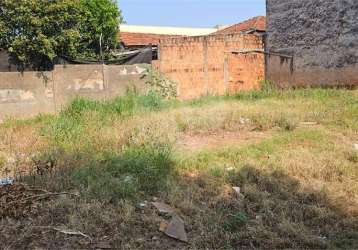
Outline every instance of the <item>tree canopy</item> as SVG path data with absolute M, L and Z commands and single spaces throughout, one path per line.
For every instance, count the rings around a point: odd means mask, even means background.
M 79 57 L 90 56 L 99 58 L 100 51 L 100 40 L 105 53 L 116 47 L 118 42 L 117 39 L 118 25 L 122 21 L 121 14 L 115 1 L 109 0 L 1 0 L 0 7 L 0 47 L 9 53 L 11 63 L 16 65 L 21 69 L 28 67 L 38 70 L 43 70 L 51 68 L 56 57 L 65 57 L 74 59 Z
M 101 53 L 101 49 L 105 52 L 109 52 L 111 49 L 116 47 L 118 43 L 118 29 L 119 25 L 122 21 L 122 17 L 117 5 L 115 1 L 109 0 L 81 0 L 81 4 L 84 10 L 86 23 L 82 27 L 81 29 L 83 48 L 87 50 L 87 52 L 98 55 Z

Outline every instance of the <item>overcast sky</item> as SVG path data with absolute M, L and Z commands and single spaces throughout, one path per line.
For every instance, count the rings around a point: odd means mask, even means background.
M 216 25 L 233 24 L 247 19 L 254 16 L 265 15 L 265 0 L 118 0 L 120 8 L 122 11 L 127 24 L 138 25 L 172 26 L 201 27 L 212 27 Z

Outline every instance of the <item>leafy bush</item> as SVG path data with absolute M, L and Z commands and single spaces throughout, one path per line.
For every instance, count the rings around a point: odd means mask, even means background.
M 147 67 L 146 72 L 142 75 L 144 76 L 142 77 L 147 79 L 146 84 L 147 84 L 149 88 L 149 92 L 153 92 L 162 97 L 168 99 L 172 99 L 177 97 L 177 84 L 162 74 L 152 67 L 150 66 L 151 67 Z

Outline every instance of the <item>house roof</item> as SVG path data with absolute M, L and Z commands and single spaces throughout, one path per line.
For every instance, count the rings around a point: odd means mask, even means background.
M 252 30 L 266 31 L 266 17 L 262 16 L 258 16 L 245 21 L 234 25 L 224 26 L 213 28 L 195 28 L 175 27 L 153 26 L 127 25 L 120 25 L 120 32 L 119 36 L 121 41 L 128 46 L 140 46 L 152 44 L 153 45 L 158 45 L 160 40 L 163 39 L 181 36 L 201 36 L 212 35 L 229 34 Z
M 266 17 L 264 16 L 258 16 L 256 17 L 255 17 L 240 23 L 232 25 L 228 27 L 217 31 L 211 34 L 212 35 L 225 34 L 229 34 L 241 32 L 249 30 L 254 30 L 265 31 L 266 29 Z
M 198 36 L 207 35 L 213 33 L 219 29 L 213 28 L 196 28 L 174 27 L 152 26 L 125 25 L 120 25 L 120 32 L 119 36 L 121 41 L 128 46 L 139 46 L 152 44 L 155 45 L 159 44 L 160 39 L 162 39 L 180 36 Z
M 154 45 L 158 45 L 160 40 L 167 38 L 176 37 L 178 36 L 168 35 L 152 34 L 148 33 L 144 33 L 124 32 L 120 32 L 119 35 L 120 41 L 124 43 L 125 45 L 130 46 L 142 46 L 151 44 Z
M 180 27 L 176 27 L 154 26 L 150 26 L 130 25 L 120 25 L 120 31 L 122 32 L 141 33 L 148 34 L 169 35 L 190 36 L 198 36 L 207 35 L 214 32 L 218 30 L 219 29 L 213 28 L 198 28 Z

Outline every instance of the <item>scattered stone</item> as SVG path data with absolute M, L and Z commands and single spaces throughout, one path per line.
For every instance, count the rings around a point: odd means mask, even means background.
M 354 144 L 355 151 L 356 149 L 358 152 L 358 143 L 356 144 Z
M 174 209 L 168 205 L 164 203 L 158 202 L 152 202 L 152 205 L 157 209 L 160 214 L 165 214 L 170 215 L 175 213 Z
M 148 205 L 147 201 L 145 201 L 138 204 L 138 205 L 140 209 L 145 209 Z
M 153 197 L 152 201 L 153 199 L 153 203 L 154 202 L 158 201 L 158 198 L 157 197 Z
M 237 194 L 241 194 L 241 188 L 239 187 L 233 187 L 233 189 Z
M 173 217 L 170 222 L 166 228 L 164 232 L 166 235 L 170 237 L 187 243 L 188 241 L 187 235 L 185 230 L 184 221 L 178 216 L 173 216 Z
M 160 239 L 158 238 L 160 237 L 154 236 L 153 235 L 152 240 L 156 241 Z

